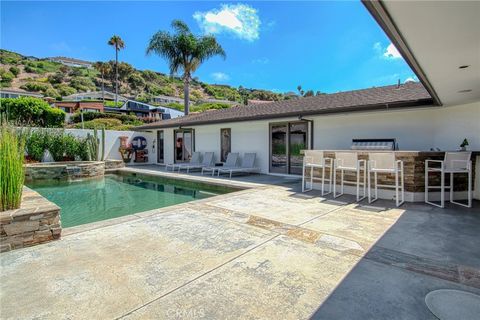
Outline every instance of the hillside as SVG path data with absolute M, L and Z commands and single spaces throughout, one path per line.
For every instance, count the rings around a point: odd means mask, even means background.
M 20 89 L 40 93 L 59 100 L 63 97 L 74 93 L 101 90 L 102 82 L 106 90 L 113 92 L 115 76 L 114 69 L 114 60 L 104 63 L 104 74 L 103 81 L 97 62 L 94 69 L 66 66 L 60 63 L 50 61 L 46 59 L 39 59 L 0 49 L 0 72 L 2 88 Z M 181 79 L 150 70 L 137 70 L 127 63 L 119 62 L 119 78 L 120 82 L 119 93 L 140 101 L 151 102 L 152 97 L 156 95 L 165 95 L 183 98 L 183 84 Z M 239 88 L 223 85 L 207 84 L 196 79 L 191 82 L 190 98 L 195 105 L 203 100 L 212 99 L 227 100 L 241 103 L 247 99 L 264 100 L 280 100 L 285 99 L 284 95 L 265 90 Z M 202 111 L 210 108 L 229 107 L 228 103 L 221 106 L 209 104 L 203 104 L 198 111 Z M 172 107 L 183 108 L 180 104 Z

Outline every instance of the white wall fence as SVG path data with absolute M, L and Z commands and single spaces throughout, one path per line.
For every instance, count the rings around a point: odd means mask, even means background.
M 105 159 L 118 160 L 123 160 L 119 151 L 120 143 L 120 137 L 124 136 L 128 137 L 127 142 L 131 143 L 133 138 L 141 136 L 147 140 L 148 158 L 148 163 L 156 163 L 157 158 L 156 141 L 155 133 L 141 132 L 127 131 L 105 130 L 105 150 L 104 155 Z M 80 138 L 84 138 L 89 134 L 93 135 L 95 130 L 85 129 L 64 129 L 65 133 L 68 133 Z M 97 130 L 99 142 L 99 158 L 101 158 L 102 148 L 102 130 Z M 50 155 L 47 154 L 43 161 L 53 161 Z M 62 129 L 53 129 L 57 131 Z M 33 128 L 34 131 L 37 128 Z

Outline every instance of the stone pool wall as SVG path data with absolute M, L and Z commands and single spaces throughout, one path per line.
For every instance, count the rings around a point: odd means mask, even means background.
M 25 181 L 52 179 L 61 180 L 66 180 L 86 178 L 100 176 L 104 175 L 105 169 L 105 162 L 101 161 L 73 161 L 69 162 L 61 162 L 43 163 L 27 164 L 25 167 Z
M 61 234 L 60 212 L 60 208 L 53 203 L 49 201 L 36 192 L 24 186 L 21 204 L 21 208 L 17 209 L 0 212 L 0 252 L 8 251 L 51 241 L 60 238 Z
M 109 159 L 105 160 L 105 170 L 117 169 L 125 167 L 125 164 L 123 160 L 114 160 Z

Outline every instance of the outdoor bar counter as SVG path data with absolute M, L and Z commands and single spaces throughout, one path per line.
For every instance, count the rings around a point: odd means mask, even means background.
M 368 160 L 368 154 L 375 152 L 394 152 L 396 156 L 396 160 L 403 160 L 404 167 L 405 201 L 424 201 L 425 181 L 425 161 L 430 159 L 433 160 L 443 160 L 445 155 L 445 151 L 388 151 L 366 150 L 324 150 L 324 157 L 335 159 L 335 152 L 357 152 L 360 160 Z M 472 153 L 472 188 L 474 191 L 473 195 L 474 199 L 479 199 L 480 178 L 475 175 L 480 166 L 480 151 L 474 151 L 466 150 Z M 456 197 L 462 198 L 466 198 L 467 182 L 467 174 L 455 174 L 454 190 L 456 193 Z M 391 174 L 378 174 L 378 184 L 394 185 L 395 177 Z M 429 186 L 440 185 L 440 173 L 430 174 Z M 345 171 L 345 182 L 356 182 L 356 173 Z M 446 173 L 445 181 L 445 185 L 448 186 L 450 177 Z M 322 175 L 317 169 L 313 176 L 317 178 Z M 339 180 L 339 172 L 337 172 L 337 185 Z M 431 192 L 434 198 L 436 192 Z

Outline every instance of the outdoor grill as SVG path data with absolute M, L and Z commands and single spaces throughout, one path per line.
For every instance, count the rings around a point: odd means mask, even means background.
M 398 148 L 397 144 L 395 139 L 352 139 L 352 143 L 351 148 L 353 150 L 397 150 Z

